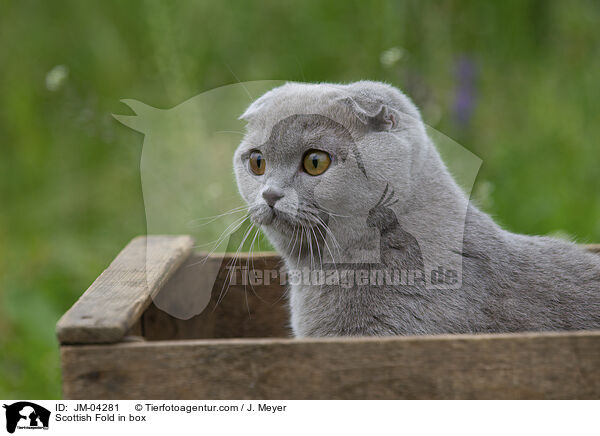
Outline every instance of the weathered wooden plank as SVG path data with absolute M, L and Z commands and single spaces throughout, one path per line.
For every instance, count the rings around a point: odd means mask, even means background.
M 204 299 L 203 292 L 210 292 L 208 305 L 200 314 L 189 319 L 180 319 L 174 314 L 166 313 L 152 303 L 142 318 L 144 335 L 149 340 L 248 337 L 290 337 L 287 303 L 280 281 L 281 259 L 274 253 L 255 254 L 251 260 L 244 256 L 237 260 L 236 266 L 258 270 L 262 273 L 269 272 L 268 285 L 264 279 L 258 284 L 242 283 L 241 273 L 236 274 L 235 281 L 230 279 L 228 266 L 234 264 L 232 255 L 212 255 L 207 258 L 205 253 L 194 253 L 183 264 L 164 287 L 154 301 L 158 303 L 163 293 L 172 296 L 186 300 L 181 303 L 193 304 L 193 300 Z M 204 272 L 214 270 L 219 271 L 213 283 L 209 283 L 207 289 L 203 280 Z M 182 286 L 188 290 L 182 292 Z
M 600 399 L 600 331 L 575 332 L 463 335 L 417 337 L 288 339 L 241 339 L 146 342 L 96 346 L 61 346 L 64 396 L 68 399 L 423 399 L 552 399 Z
M 142 337 L 144 336 L 143 331 L 142 319 L 141 318 L 135 322 L 130 329 L 126 332 L 125 336 L 137 336 Z
M 136 322 L 150 303 L 152 298 L 189 255 L 193 245 L 193 239 L 188 236 L 148 236 L 133 239 L 57 324 L 57 335 L 60 343 L 106 343 L 119 341 Z
M 275 271 L 278 275 L 267 285 L 260 285 L 240 284 L 239 276 L 236 285 L 228 284 L 228 266 L 233 264 L 234 256 L 230 254 L 213 254 L 207 257 L 206 253 L 193 253 L 164 287 L 159 295 L 166 294 L 172 295 L 178 293 L 186 300 L 180 304 L 193 304 L 205 290 L 201 290 L 205 284 L 203 278 L 207 270 L 220 269 L 217 277 L 209 291 L 211 295 L 208 305 L 201 314 L 188 319 L 181 319 L 163 311 L 152 303 L 143 316 L 145 337 L 150 340 L 250 337 L 286 337 L 290 335 L 288 310 L 286 305 L 285 290 L 280 284 L 279 279 L 281 272 L 282 261 L 276 253 L 271 252 L 255 253 L 250 257 L 247 253 L 240 253 L 235 265 L 262 271 Z M 588 245 L 584 247 L 593 252 L 600 252 L 600 245 Z M 188 292 L 181 292 L 181 287 L 189 287 Z

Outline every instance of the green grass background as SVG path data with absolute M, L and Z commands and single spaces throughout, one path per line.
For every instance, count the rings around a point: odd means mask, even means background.
M 171 107 L 203 91 L 238 81 L 273 79 L 324 81 L 384 80 L 407 90 L 423 110 L 425 121 L 484 159 L 474 193 L 486 210 L 510 230 L 534 234 L 565 233 L 582 242 L 600 241 L 600 31 L 600 1 L 364 1 L 161 2 L 157 1 L 2 1 L 0 10 L 0 398 L 60 398 L 59 355 L 54 333 L 55 322 L 133 236 L 146 232 L 139 170 L 142 136 L 117 123 L 109 114 L 128 112 L 118 100 L 131 97 L 161 108 Z M 457 87 L 456 64 L 465 55 L 476 65 L 474 111 L 469 125 L 457 125 L 452 112 Z M 58 64 L 68 67 L 68 76 L 62 81 L 47 76 Z M 216 238 L 207 230 L 207 241 Z

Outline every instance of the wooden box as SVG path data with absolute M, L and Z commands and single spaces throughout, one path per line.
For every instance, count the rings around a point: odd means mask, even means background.
M 192 252 L 193 240 L 187 236 L 152 236 L 133 239 L 57 324 L 57 334 L 60 341 L 64 399 L 494 399 L 600 399 L 600 331 L 395 337 L 371 337 L 296 339 L 290 338 L 285 296 L 279 282 L 247 289 L 242 285 L 231 286 L 224 298 L 217 304 L 227 272 L 225 267 L 231 257 L 213 254 L 202 264 L 203 255 Z M 153 299 L 178 287 L 192 287 L 203 281 L 202 268 L 217 268 L 219 272 L 206 310 L 188 320 L 177 319 L 158 309 Z M 255 269 L 278 269 L 281 261 L 274 253 L 254 255 L 253 264 Z M 600 246 L 590 246 L 589 250 L 600 251 Z

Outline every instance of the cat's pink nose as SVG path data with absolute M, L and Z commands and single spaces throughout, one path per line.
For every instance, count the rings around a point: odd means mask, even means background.
M 276 202 L 281 199 L 284 195 L 282 191 L 276 188 L 270 187 L 262 191 L 262 195 L 267 204 L 272 208 L 273 208 Z

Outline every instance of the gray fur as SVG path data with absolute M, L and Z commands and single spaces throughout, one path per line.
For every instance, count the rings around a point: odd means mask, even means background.
M 380 264 L 389 269 L 423 270 L 428 264 L 461 264 L 460 286 L 433 289 L 418 282 L 412 285 L 355 285 L 348 288 L 337 284 L 291 285 L 289 290 L 292 331 L 296 337 L 344 335 L 389 335 L 589 329 L 600 328 L 600 257 L 586 252 L 574 244 L 545 237 L 522 236 L 505 231 L 470 202 L 449 173 L 426 132 L 418 110 L 406 96 L 389 85 L 373 82 L 359 82 L 347 85 L 290 83 L 266 93 L 252 104 L 242 116 L 248 123 L 247 133 L 234 156 L 234 168 L 241 195 L 248 204 L 252 220 L 259 225 L 283 258 L 288 269 L 348 268 L 358 272 Z M 301 171 L 301 158 L 308 148 L 324 149 L 332 156 L 331 168 L 316 178 Z M 267 162 L 265 175 L 256 177 L 248 169 L 248 152 L 259 148 Z M 283 197 L 270 209 L 262 195 L 265 190 L 275 191 Z

